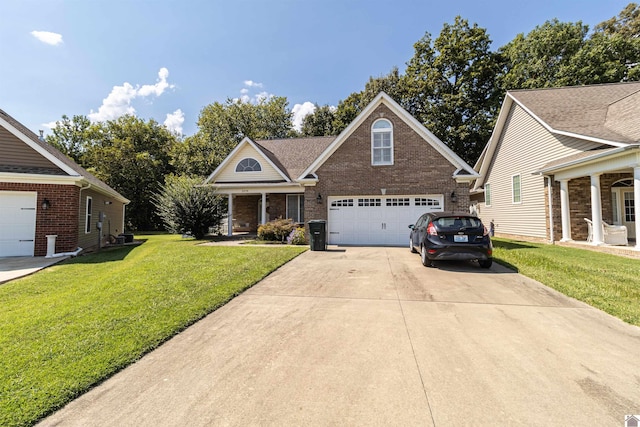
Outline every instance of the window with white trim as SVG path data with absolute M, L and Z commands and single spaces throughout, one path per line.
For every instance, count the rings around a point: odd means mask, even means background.
M 386 201 L 386 206 L 392 207 L 393 206 L 410 206 L 410 199 L 408 198 L 387 198 Z
M 286 196 L 287 210 L 287 218 L 291 219 L 295 222 L 300 223 L 304 222 L 304 194 L 290 194 Z
M 393 165 L 393 128 L 391 122 L 385 119 L 379 119 L 373 123 L 371 131 L 371 149 L 372 165 Z
M 245 158 L 238 163 L 235 170 L 237 172 L 258 172 L 262 170 L 260 163 L 256 160 L 252 158 Z
M 342 199 L 340 200 L 336 200 L 332 201 L 331 206 L 332 207 L 351 207 L 355 204 L 353 199 Z
M 484 194 L 485 202 L 485 206 L 491 206 L 491 195 L 492 197 L 491 188 L 491 184 L 487 183 L 485 183 L 484 188 Z
M 86 234 L 91 232 L 92 210 L 92 198 L 88 195 L 86 199 L 85 221 L 85 232 Z
M 363 207 L 377 207 L 381 206 L 381 199 L 379 198 L 361 198 L 363 199 L 358 199 L 358 206 Z
M 516 175 L 512 176 L 512 203 L 516 204 L 521 203 L 521 175 L 517 174 L 519 175 Z
M 439 207 L 440 205 L 440 200 L 436 199 L 428 198 L 415 198 L 414 202 L 415 206 L 424 206 Z

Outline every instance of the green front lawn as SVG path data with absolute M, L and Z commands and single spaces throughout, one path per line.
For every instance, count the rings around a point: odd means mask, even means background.
M 280 266 L 304 251 L 306 247 L 197 246 L 197 242 L 166 235 L 140 236 L 149 240 L 139 247 L 124 247 L 72 259 L 33 275 L 0 286 L 0 426 L 29 425 L 67 403 L 93 386 L 136 360 L 174 335 L 222 305 Z
M 536 280 L 569 296 L 582 301 L 634 325 L 640 326 L 640 260 L 579 249 L 552 245 L 529 243 L 493 238 L 495 260 L 517 270 L 520 273 Z

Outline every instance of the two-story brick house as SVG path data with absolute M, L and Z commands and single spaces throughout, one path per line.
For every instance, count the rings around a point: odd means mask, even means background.
M 422 213 L 429 211 L 469 211 L 469 183 L 479 175 L 472 168 L 405 110 L 384 93 L 380 93 L 338 137 L 322 137 L 256 141 L 246 138 L 235 148 L 206 180 L 205 184 L 215 186 L 217 193 L 228 196 L 229 220 L 228 234 L 238 231 L 255 231 L 259 225 L 276 218 L 289 218 L 301 223 L 319 219 L 327 221 L 329 244 L 408 245 L 409 227 Z

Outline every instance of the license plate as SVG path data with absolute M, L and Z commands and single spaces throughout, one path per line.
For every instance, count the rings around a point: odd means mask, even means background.
M 468 242 L 468 235 L 454 235 L 454 242 L 458 243 L 467 242 Z

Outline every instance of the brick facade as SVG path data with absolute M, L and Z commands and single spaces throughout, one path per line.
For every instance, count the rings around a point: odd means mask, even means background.
M 434 148 L 383 104 L 376 108 L 317 171 L 319 180 L 315 187 L 306 187 L 305 192 L 305 220 L 320 219 L 327 220 L 327 211 L 326 202 L 329 196 L 381 195 L 381 189 L 385 189 L 387 195 L 426 194 L 445 194 L 445 209 L 468 211 L 469 201 L 469 188 L 467 183 L 457 183 L 452 177 L 455 167 Z M 385 118 L 393 123 L 394 164 L 389 166 L 372 166 L 371 161 L 371 126 L 378 118 Z M 455 190 L 458 199 L 455 205 L 450 201 L 450 195 Z M 318 204 L 316 200 L 318 194 L 322 194 L 323 204 Z
M 591 218 L 592 214 L 591 209 L 591 200 L 590 177 L 582 177 L 568 181 L 571 230 L 571 236 L 573 240 L 586 240 L 588 235 L 588 227 L 584 218 Z M 633 178 L 632 174 L 618 173 L 613 174 L 604 174 L 600 176 L 600 185 L 602 212 L 602 220 L 610 224 L 613 224 L 613 212 L 611 192 L 612 185 L 617 181 L 626 178 Z M 553 208 L 554 241 L 560 240 L 562 236 L 560 188 L 560 183 L 554 181 L 552 189 L 553 198 L 552 202 Z M 547 222 L 547 239 L 550 240 L 549 229 L 549 213 L 548 190 L 548 183 L 545 181 L 545 198 Z
M 56 244 L 56 252 L 67 252 L 75 250 L 78 245 L 78 213 L 79 187 L 68 185 L 18 183 L 0 182 L 0 190 L 11 191 L 22 191 L 37 192 L 36 217 L 36 226 L 34 248 L 34 256 L 46 256 L 47 244 L 47 235 L 57 235 Z M 49 200 L 51 207 L 45 211 L 40 207 L 45 198 Z

